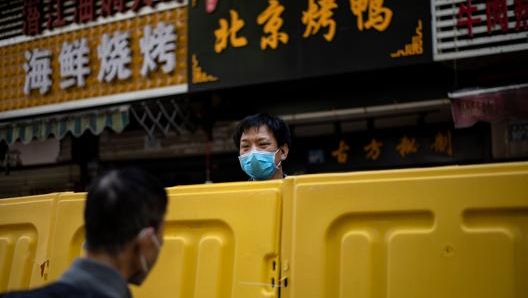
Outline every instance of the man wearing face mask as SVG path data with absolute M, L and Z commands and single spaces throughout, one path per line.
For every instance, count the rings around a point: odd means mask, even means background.
M 280 179 L 286 176 L 283 170 L 283 163 L 286 159 L 291 145 L 291 136 L 289 128 L 285 122 L 278 117 L 263 113 L 259 113 L 245 117 L 239 122 L 235 130 L 233 137 L 234 144 L 239 150 L 239 160 L 242 170 L 253 180 L 259 181 L 263 180 Z
M 84 212 L 86 255 L 74 260 L 69 269 L 56 281 L 38 288 L 22 291 L 16 291 L 0 294 L 1 298 L 41 297 L 112 298 L 132 298 L 128 283 L 140 285 L 145 279 L 157 260 L 163 241 L 164 220 L 168 201 L 165 189 L 156 178 L 141 170 L 133 168 L 119 170 L 111 170 L 97 179 L 87 193 Z

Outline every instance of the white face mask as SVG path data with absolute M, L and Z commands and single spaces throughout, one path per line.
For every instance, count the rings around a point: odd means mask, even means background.
M 153 267 L 149 266 L 148 262 L 146 258 L 143 254 L 140 254 L 139 258 L 142 269 L 143 270 L 139 271 L 133 275 L 128 279 L 128 282 L 135 285 L 141 285 L 146 278 L 149 273 L 151 268 Z M 161 247 L 161 246 L 160 242 L 154 234 L 153 233 L 151 239 L 159 254 Z

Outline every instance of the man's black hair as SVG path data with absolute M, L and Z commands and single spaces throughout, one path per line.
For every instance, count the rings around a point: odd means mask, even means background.
M 286 144 L 291 148 L 291 135 L 290 130 L 288 126 L 281 118 L 265 113 L 258 113 L 251 115 L 247 116 L 240 121 L 237 125 L 233 137 L 234 145 L 238 148 L 240 148 L 240 140 L 243 133 L 250 129 L 255 127 L 257 128 L 262 125 L 266 125 L 272 133 L 276 140 L 279 147 Z
M 112 169 L 94 181 L 87 194 L 84 213 L 86 240 L 86 247 L 88 251 L 103 251 L 108 253 L 115 254 L 129 241 L 135 237 L 143 228 L 150 227 L 158 229 L 164 217 L 168 200 L 166 191 L 158 179 L 146 171 L 136 168 Z

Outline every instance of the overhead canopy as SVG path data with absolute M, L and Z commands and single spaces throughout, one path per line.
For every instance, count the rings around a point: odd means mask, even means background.
M 129 123 L 129 105 L 123 106 L 72 113 L 27 119 L 5 123 L 0 123 L 0 141 L 4 140 L 10 145 L 19 140 L 26 145 L 35 139 L 44 140 L 50 137 L 61 139 L 70 131 L 77 138 L 89 129 L 94 135 L 98 135 L 107 127 L 118 133 L 122 131 Z

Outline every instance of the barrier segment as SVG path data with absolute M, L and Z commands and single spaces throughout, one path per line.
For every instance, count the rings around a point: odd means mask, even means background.
M 50 263 L 49 252 L 50 237 L 55 209 L 55 201 L 58 195 L 54 194 L 12 198 L 0 200 L 0 292 L 22 289 L 42 285 L 49 280 L 48 272 Z
M 150 297 L 153 293 L 160 297 L 348 297 L 522 297 L 528 290 L 523 279 L 528 273 L 528 162 L 367 172 L 292 176 L 277 181 L 225 183 L 168 187 L 169 200 L 164 245 L 158 262 L 142 287 L 133 289 L 135 297 Z M 84 231 L 82 217 L 86 193 L 62 193 L 0 200 L 0 291 L 38 286 L 58 278 L 74 258 L 83 254 Z
M 281 298 L 365 297 L 521 297 L 528 292 L 528 286 L 524 281 L 528 267 L 528 163 L 516 163 L 511 166 L 495 165 L 453 168 L 431 168 L 426 170 L 386 171 L 359 174 L 291 176 L 284 193 L 282 256 L 282 278 L 288 278 L 288 286 L 281 291 Z
M 165 225 L 164 243 L 159 259 L 142 287 L 131 287 L 135 297 L 151 297 L 153 292 L 159 298 L 168 297 L 278 297 L 279 262 L 281 193 L 282 183 L 278 181 L 257 183 L 232 183 L 174 187 L 168 188 L 169 202 Z M 53 231 L 53 245 L 51 250 L 50 275 L 51 279 L 57 279 L 75 258 L 83 254 L 84 233 L 82 215 L 86 193 L 64 193 L 57 201 L 56 225 Z
M 52 242 L 50 246 L 50 262 L 49 275 L 52 281 L 58 279 L 62 274 L 70 265 L 74 258 L 78 257 L 84 254 L 83 246 L 84 242 L 84 229 L 83 216 L 86 193 L 82 192 L 77 193 L 71 192 L 66 193 L 60 193 L 57 199 L 56 207 L 55 224 L 52 233 Z
M 165 241 L 160 258 L 155 268 L 144 285 L 139 288 L 134 288 L 134 294 L 138 297 L 151 297 L 153 292 L 158 297 L 228 297 L 235 298 L 258 297 L 278 297 L 278 289 L 276 285 L 279 273 L 280 221 L 282 181 L 277 181 L 252 183 L 224 183 L 174 187 L 168 189 L 170 200 L 165 229 Z

